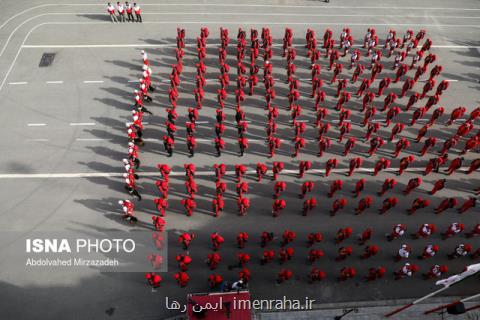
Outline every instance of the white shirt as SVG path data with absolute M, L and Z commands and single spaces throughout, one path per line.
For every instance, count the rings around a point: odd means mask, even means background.
M 408 258 L 410 253 L 410 252 L 407 246 L 403 246 L 399 249 L 398 253 L 400 257 L 404 258 Z

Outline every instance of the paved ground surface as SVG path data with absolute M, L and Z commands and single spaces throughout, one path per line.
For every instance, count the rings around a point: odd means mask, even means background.
M 440 102 L 448 111 L 461 104 L 472 110 L 479 102 L 479 32 L 480 8 L 476 1 L 401 1 L 384 1 L 378 9 L 374 1 L 332 1 L 328 4 L 315 1 L 270 1 L 266 5 L 245 1 L 225 1 L 221 3 L 151 2 L 143 4 L 145 24 L 111 24 L 104 14 L 104 4 L 30 1 L 16 2 L 8 0 L 0 25 L 0 118 L 4 120 L 1 129 L 0 177 L 2 229 L 23 232 L 73 230 L 101 234 L 107 228 L 130 229 L 120 221 L 117 200 L 125 197 L 121 179 L 121 160 L 126 154 L 125 122 L 129 121 L 134 81 L 140 77 L 140 49 L 147 48 L 158 89 L 149 108 L 156 114 L 147 118 L 145 136 L 151 139 L 142 150 L 143 172 L 154 172 L 155 163 L 169 163 L 175 172 L 181 172 L 184 163 L 194 162 L 200 172 L 211 171 L 213 163 L 246 164 L 252 169 L 259 160 L 271 164 L 263 141 L 265 114 L 261 92 L 244 103 L 250 125 L 248 137 L 254 141 L 246 156 L 238 157 L 233 124 L 227 126 L 227 152 L 218 160 L 210 143 L 202 141 L 194 158 L 187 157 L 186 147 L 181 145 L 173 158 L 166 158 L 160 140 L 163 135 L 168 84 L 166 80 L 174 59 L 175 30 L 178 25 L 185 26 L 190 44 L 198 35 L 202 24 L 210 28 L 207 80 L 218 76 L 217 51 L 219 26 L 229 27 L 233 39 L 239 26 L 245 29 L 269 26 L 278 45 L 286 26 L 293 27 L 296 44 L 302 45 L 306 28 L 313 27 L 320 39 L 326 27 L 332 27 L 336 38 L 344 25 L 351 28 L 355 39 L 360 39 L 370 25 L 375 26 L 382 40 L 391 26 L 402 34 L 406 28 L 426 28 L 444 71 L 440 78 L 453 80 Z M 436 217 L 430 208 L 411 217 L 405 211 L 416 196 L 425 197 L 433 182 L 445 175 L 436 173 L 428 176 L 419 190 L 406 197 L 399 194 L 411 175 L 403 175 L 394 193 L 403 200 L 395 210 L 384 216 L 378 216 L 375 211 L 383 200 L 375 196 L 374 210 L 356 217 L 351 213 L 356 204 L 349 194 L 358 178 L 367 178 L 367 195 L 376 193 L 384 179 L 393 175 L 387 172 L 375 177 L 360 172 L 351 178 L 337 172 L 326 178 L 320 173 L 307 174 L 306 178 L 314 180 L 319 206 L 311 216 L 300 217 L 301 200 L 297 198 L 299 179 L 293 174 L 283 174 L 280 178 L 288 183 L 285 195 L 288 206 L 279 219 L 273 219 L 270 213 L 273 184 L 269 181 L 257 183 L 249 176 L 252 206 L 247 217 L 239 218 L 236 213 L 233 178 L 227 177 L 229 191 L 225 212 L 218 220 L 212 217 L 209 210 L 214 188 L 213 176 L 199 175 L 199 208 L 191 219 L 184 216 L 179 201 L 185 194 L 182 175 L 173 177 L 171 208 L 167 219 L 170 232 L 170 254 L 181 252 L 175 235 L 190 229 L 198 234 L 190 250 L 194 262 L 189 273 L 193 280 L 187 288 L 179 289 L 171 278 L 177 268 L 171 256 L 162 290 L 152 294 L 146 286 L 142 274 L 100 273 L 93 269 L 75 273 L 65 272 L 24 274 L 13 268 L 0 268 L 0 305 L 6 319 L 100 319 L 109 317 L 104 311 L 114 307 L 113 319 L 161 319 L 175 314 L 165 309 L 164 296 L 182 299 L 190 292 L 206 291 L 206 280 L 209 273 L 203 262 L 209 250 L 208 234 L 216 229 L 228 240 L 221 252 L 224 259 L 218 272 L 227 279 L 234 280 L 238 270 L 228 270 L 227 266 L 235 261 L 235 236 L 240 231 L 248 231 L 252 239 L 246 249 L 253 257 L 251 291 L 254 298 L 311 297 L 321 303 L 409 298 L 423 295 L 435 289 L 434 281 L 424 281 L 419 277 L 395 282 L 390 275 L 383 280 L 368 285 L 361 279 L 337 283 L 335 277 L 344 265 L 353 265 L 364 275 L 370 266 L 385 265 L 390 273 L 400 267 L 391 259 L 401 242 L 385 243 L 383 236 L 395 223 L 405 223 L 412 232 L 422 223 L 433 222 L 443 231 L 453 220 L 471 226 L 479 221 L 478 209 L 461 216 L 452 210 Z M 258 260 L 261 253 L 257 237 L 264 229 L 280 234 L 286 227 L 295 230 L 298 236 L 295 259 L 286 265 L 296 274 L 290 283 L 279 286 L 273 282 L 281 266 L 260 267 Z M 336 229 L 352 225 L 355 234 L 369 226 L 376 230 L 372 242 L 381 245 L 381 254 L 367 261 L 358 260 L 362 248 L 354 245 L 355 256 L 344 263 L 334 263 L 337 247 L 332 241 Z M 349 160 L 340 156 L 343 145 L 335 142 L 329 153 L 321 159 L 316 157 L 315 129 L 309 126 L 307 148 L 298 159 L 291 159 L 292 146 L 285 143 L 274 160 L 287 162 L 286 169 L 295 169 L 299 160 L 312 159 L 315 168 L 323 168 L 325 160 L 337 156 L 345 169 Z M 320 284 L 308 285 L 305 278 L 310 268 L 305 261 L 307 250 L 301 242 L 312 231 L 324 233 L 326 239 L 320 246 L 327 254 L 319 264 L 328 274 L 328 279 Z M 279 134 L 284 140 L 292 137 L 286 105 L 285 64 L 276 47 L 272 61 L 277 82 L 277 103 L 281 109 Z M 448 187 L 431 199 L 435 207 L 444 197 L 453 195 L 465 200 L 479 184 L 479 174 L 456 173 L 449 179 Z M 186 120 L 186 108 L 193 105 L 194 47 L 187 46 L 178 110 L 180 124 Z M 203 121 L 196 138 L 212 139 L 217 82 L 209 81 L 206 87 L 207 94 L 199 121 Z M 429 240 L 407 240 L 417 254 L 430 241 L 440 244 L 442 252 L 431 262 L 417 262 L 424 271 L 433 263 L 447 263 L 446 256 L 462 239 L 455 238 L 444 241 L 437 235 Z M 327 215 L 332 201 L 326 197 L 330 181 L 344 178 L 344 189 L 340 194 L 350 200 L 347 209 L 332 219 Z M 155 176 L 144 176 L 139 182 L 145 199 L 138 207 L 139 219 L 148 223 L 155 210 L 153 203 Z M 305 97 L 311 85 L 306 81 L 301 82 L 301 103 L 305 110 L 302 120 L 312 121 L 315 117 L 311 100 Z M 478 292 L 477 280 L 447 291 L 452 295 L 468 295 Z M 299 46 L 298 74 L 301 79 L 309 78 L 304 49 Z M 437 125 L 428 132 L 440 138 L 452 135 L 457 128 Z M 39 68 L 38 63 L 43 52 L 57 53 L 52 67 Z M 360 112 L 354 111 L 352 136 L 363 136 L 363 129 L 357 125 L 361 118 Z M 451 273 L 459 272 L 470 260 L 448 262 Z M 233 123 L 234 101 L 230 93 L 226 111 L 228 122 Z M 364 155 L 368 147 L 361 142 L 350 156 Z M 413 137 L 420 125 L 404 130 L 405 137 Z M 420 169 L 433 154 L 429 154 L 412 167 Z M 355 98 L 349 105 L 357 111 L 361 102 Z M 388 156 L 394 146 L 388 145 L 380 156 Z M 421 147 L 414 144 L 408 152 L 416 155 Z M 467 162 L 478 157 L 478 152 L 466 155 Z M 332 95 L 335 88 L 326 84 L 327 95 Z M 33 174 L 58 174 L 39 179 Z M 366 160 L 366 167 L 371 167 L 376 158 Z M 401 115 L 398 120 L 407 121 L 410 115 Z M 332 73 L 325 72 L 321 75 L 327 80 Z M 81 173 L 80 177 L 67 177 L 72 173 Z M 28 174 L 25 179 L 11 174 Z M 381 135 L 386 136 L 389 131 L 382 128 Z M 477 248 L 479 240 L 469 241 Z M 230 61 L 234 58 L 232 45 Z

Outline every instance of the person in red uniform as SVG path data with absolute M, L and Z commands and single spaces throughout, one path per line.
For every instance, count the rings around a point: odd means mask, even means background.
M 283 264 L 292 258 L 294 253 L 294 249 L 290 247 L 286 248 L 282 247 L 279 252 L 279 256 L 280 264 Z
M 426 124 L 420 129 L 419 130 L 417 134 L 417 137 L 415 138 L 415 142 L 419 143 L 426 134 L 431 125 L 427 124 Z
M 466 111 L 466 108 L 462 106 L 455 108 L 452 112 L 448 121 L 448 122 L 444 125 L 449 126 L 455 121 L 464 115 Z
M 257 181 L 260 182 L 266 173 L 267 171 L 267 166 L 265 164 L 261 163 L 257 163 L 256 171 L 257 175 Z
M 275 235 L 271 232 L 263 231 L 261 234 L 261 245 L 262 249 L 264 247 L 273 240 L 274 236 Z
M 396 135 L 402 132 L 405 127 L 406 126 L 402 123 L 396 123 L 392 129 L 391 134 L 389 138 L 390 141 L 393 141 Z
M 272 169 L 273 173 L 272 180 L 277 180 L 279 174 L 280 174 L 284 167 L 284 163 L 282 162 L 273 162 L 273 167 Z
M 238 248 L 243 249 L 245 247 L 245 243 L 248 242 L 248 233 L 244 232 L 239 232 L 237 236 L 237 242 Z
M 343 267 L 340 272 L 339 281 L 344 281 L 355 277 L 356 275 L 356 269 L 352 267 Z
M 334 195 L 336 191 L 342 190 L 343 182 L 342 180 L 334 180 L 331 185 L 330 190 L 327 196 L 330 198 Z
M 292 278 L 293 277 L 293 273 L 291 270 L 287 269 L 282 269 L 278 274 L 277 279 L 277 283 L 280 284 Z
M 361 256 L 362 259 L 366 259 L 376 255 L 379 251 L 379 246 L 375 245 L 370 245 L 365 247 L 364 252 Z
M 353 173 L 355 169 L 360 169 L 363 163 L 363 162 L 362 158 L 358 157 L 354 157 L 356 158 L 352 158 L 349 163 L 349 171 L 347 175 L 347 176 L 351 176 Z
M 442 201 L 437 208 L 434 209 L 434 211 L 437 215 L 438 214 L 448 209 L 450 209 L 456 207 L 458 203 L 457 199 L 452 197 L 453 198 L 447 198 Z
M 463 203 L 461 207 L 457 209 L 458 212 L 463 214 L 464 213 L 470 209 L 476 206 L 476 201 L 477 199 L 473 197 L 469 197 L 469 199 L 468 199 Z
M 310 264 L 312 264 L 317 260 L 324 256 L 324 254 L 323 250 L 315 249 L 310 249 L 308 253 L 307 259 Z
M 275 200 L 272 206 L 272 216 L 274 217 L 278 217 L 280 213 L 286 206 L 286 201 L 282 199 L 275 199 Z
M 466 243 L 465 244 L 461 243 L 462 244 L 457 245 L 452 253 L 451 253 L 447 255 L 449 259 L 454 259 L 466 256 L 472 251 L 472 247 L 470 244 Z
M 406 138 L 402 137 L 395 143 L 395 149 L 393 154 L 393 158 L 397 158 L 401 151 L 406 150 L 410 145 L 410 143 Z
M 281 245 L 284 246 L 294 241 L 296 237 L 296 233 L 290 230 L 287 229 L 283 232 L 282 237 L 282 241 Z
M 261 260 L 261 265 L 267 264 L 268 263 L 274 260 L 275 254 L 274 250 L 264 250 Z
M 189 282 L 190 278 L 186 272 L 181 271 L 174 274 L 174 278 L 177 282 L 180 287 L 186 287 L 188 284 L 188 280 Z
M 355 198 L 359 196 L 359 194 L 363 191 L 365 187 L 366 179 L 363 178 L 358 181 L 357 181 L 355 185 L 355 189 L 351 192 L 353 193 Z
M 146 273 L 145 277 L 147 281 L 152 288 L 152 292 L 155 292 L 157 288 L 159 288 L 163 279 L 162 278 L 162 277 L 154 272 L 148 272 L 150 273 Z
M 317 200 L 314 198 L 310 198 L 306 200 L 305 200 L 303 204 L 302 215 L 305 216 L 317 206 Z
M 417 232 L 417 233 L 411 235 L 415 238 L 424 238 L 428 237 L 434 233 L 436 232 L 436 226 L 433 224 L 422 224 Z
M 377 176 L 380 171 L 383 170 L 387 169 L 390 167 L 391 163 L 391 161 L 382 157 L 376 163 L 374 167 L 374 170 L 372 174 L 373 176 Z
M 183 233 L 179 236 L 178 241 L 181 243 L 184 250 L 188 250 L 192 240 L 195 238 L 195 234 L 193 233 Z
M 414 214 L 417 210 L 425 208 L 429 206 L 430 202 L 428 199 L 416 198 L 413 202 L 411 208 L 406 211 L 411 215 Z
M 405 111 L 409 111 L 412 106 L 419 100 L 420 96 L 420 94 L 416 92 L 414 92 L 409 98 L 409 100 L 406 106 L 406 107 Z
M 391 233 L 385 235 L 388 241 L 392 241 L 404 235 L 406 231 L 406 226 L 402 224 L 398 224 L 394 226 Z
M 302 184 L 301 189 L 301 194 L 298 196 L 302 199 L 304 199 L 307 192 L 311 192 L 312 191 L 314 186 L 314 182 L 310 181 L 306 181 Z
M 464 231 L 465 227 L 464 224 L 456 222 L 454 222 L 450 224 L 445 233 L 442 234 L 443 239 L 446 239 L 456 235 Z
M 391 197 L 385 199 L 382 204 L 382 208 L 380 209 L 379 210 L 379 214 L 384 214 L 389 210 L 394 207 L 398 204 L 398 199 L 395 197 Z
M 307 247 L 311 247 L 312 246 L 316 243 L 318 243 L 322 241 L 323 239 L 323 235 L 319 232 L 315 232 L 317 233 L 309 233 L 307 237 Z
M 356 209 L 355 208 L 355 213 L 356 215 L 360 214 L 365 211 L 365 210 L 370 208 L 373 202 L 373 201 L 372 197 L 368 196 L 360 200 Z
M 403 192 L 403 194 L 407 195 L 412 191 L 417 188 L 422 184 L 422 179 L 418 177 L 416 178 L 412 178 L 408 181 L 406 189 Z
M 381 266 L 377 268 L 375 268 L 373 267 L 368 269 L 367 281 L 372 281 L 383 278 L 383 277 L 386 272 L 386 271 L 385 267 Z
M 326 163 L 325 176 L 328 177 L 332 169 L 336 168 L 338 164 L 338 160 L 335 158 L 331 158 L 333 159 L 329 159 Z
M 373 156 L 379 148 L 385 144 L 384 140 L 378 136 L 370 140 L 370 147 L 368 151 L 368 153 L 369 157 Z
M 191 257 L 187 254 L 181 254 L 176 256 L 176 261 L 178 262 L 180 270 L 183 271 L 187 271 L 189 265 L 192 261 Z
M 408 70 L 408 66 L 406 64 L 402 63 L 397 70 L 395 79 L 394 79 L 393 83 L 397 83 L 400 79 L 402 76 L 406 74 Z
M 347 199 L 345 198 L 339 198 L 334 201 L 332 205 L 332 209 L 330 211 L 330 216 L 335 216 L 337 212 L 343 209 L 347 204 Z
M 211 234 L 210 238 L 212 243 L 213 249 L 214 251 L 218 251 L 218 250 L 223 242 L 224 242 L 224 238 L 217 232 L 215 232 Z
M 437 191 L 441 190 L 445 187 L 446 181 L 446 179 L 439 179 L 434 183 L 434 187 L 433 188 L 429 193 L 430 195 L 434 195 Z
M 317 281 L 321 281 L 322 280 L 326 277 L 326 273 L 322 270 L 318 269 L 317 267 L 313 267 L 309 274 L 309 281 L 307 281 L 311 284 Z
M 460 169 L 464 158 L 462 157 L 458 157 L 451 161 L 451 162 L 447 170 L 445 170 L 445 171 L 447 175 L 451 175 L 453 173 L 457 170 Z
M 469 167 L 465 173 L 466 174 L 470 174 L 475 171 L 479 169 L 480 167 L 480 159 L 476 159 L 472 161 Z
M 395 179 L 391 178 L 386 178 L 383 183 L 382 186 L 381 190 L 378 193 L 377 191 L 378 196 L 382 196 L 389 190 L 393 190 L 393 189 L 397 183 L 397 182 Z
M 400 160 L 399 170 L 397 173 L 397 175 L 402 175 L 403 173 L 415 159 L 413 155 L 412 155 L 405 157 Z
M 299 172 L 298 176 L 299 178 L 303 178 L 305 172 L 309 170 L 312 166 L 311 162 L 307 160 L 308 161 L 300 161 L 299 164 Z
M 156 216 L 152 216 L 152 220 L 155 230 L 160 231 L 162 232 L 164 227 L 166 223 L 161 217 Z
M 347 239 L 351 236 L 353 231 L 351 227 L 345 227 L 347 228 L 339 229 L 337 232 L 335 238 L 335 243 L 338 244 Z
M 428 150 L 432 148 L 436 145 L 437 139 L 434 137 L 428 137 L 430 138 L 426 139 L 423 147 L 420 153 L 421 156 L 424 156 Z
M 386 88 L 388 88 L 391 82 L 391 79 L 388 77 L 384 77 L 380 82 L 378 91 L 376 95 L 377 95 L 377 97 L 381 96 Z
M 354 249 L 350 246 L 346 246 L 348 247 L 340 247 L 338 250 L 338 254 L 336 258 L 335 259 L 338 263 L 338 261 L 342 261 L 344 260 L 352 254 L 353 250 Z
M 406 264 L 397 272 L 394 272 L 395 280 L 398 280 L 405 277 L 410 277 L 414 275 L 415 273 L 419 271 L 419 267 L 417 265 L 408 263 L 404 263 Z
M 467 238 L 469 238 L 473 237 L 480 236 L 480 224 L 476 224 L 473 228 L 472 231 L 469 232 L 465 234 Z
M 374 231 L 370 228 L 367 228 L 359 235 L 358 240 L 358 244 L 360 245 L 364 245 L 367 241 L 371 239 L 373 232 Z

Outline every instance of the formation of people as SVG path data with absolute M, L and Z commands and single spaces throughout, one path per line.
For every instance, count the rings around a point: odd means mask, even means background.
M 275 280 L 280 283 L 290 280 L 294 275 L 291 266 L 302 262 L 310 266 L 309 272 L 298 277 L 311 284 L 321 281 L 329 277 L 339 281 L 343 281 L 354 278 L 359 278 L 369 282 L 377 280 L 391 273 L 391 278 L 396 280 L 420 274 L 425 280 L 439 278 L 446 274 L 450 270 L 446 264 L 433 264 L 425 270 L 420 270 L 419 266 L 411 259 L 424 260 L 429 260 L 438 255 L 444 255 L 448 260 L 469 258 L 474 259 L 480 258 L 480 247 L 476 249 L 468 242 L 468 238 L 480 236 L 480 224 L 475 225 L 472 230 L 465 230 L 463 224 L 454 222 L 442 234 L 443 240 L 455 236 L 459 242 L 451 252 L 442 251 L 441 245 L 432 241 L 419 252 L 414 252 L 409 244 L 405 243 L 409 236 L 405 225 L 399 224 L 393 226 L 391 233 L 385 235 L 385 241 L 394 241 L 398 243 L 398 250 L 391 255 L 391 259 L 399 263 L 399 268 L 390 271 L 383 265 L 374 265 L 358 272 L 357 268 L 348 265 L 340 269 L 338 274 L 328 275 L 322 267 L 327 261 L 345 264 L 349 262 L 354 263 L 356 259 L 362 259 L 367 263 L 372 256 L 383 254 L 381 246 L 372 242 L 373 228 L 362 229 L 357 237 L 353 236 L 354 230 L 350 227 L 340 228 L 331 240 L 339 245 L 336 256 L 327 256 L 321 248 L 322 243 L 329 240 L 321 232 L 309 233 L 305 239 L 297 238 L 297 233 L 288 229 L 278 235 L 265 230 L 252 241 L 249 234 L 243 231 L 238 233 L 235 240 L 235 245 L 238 251 L 235 258 L 237 263 L 227 266 L 225 260 L 230 261 L 232 257 L 222 253 L 222 248 L 233 243 L 227 244 L 224 237 L 218 232 L 214 232 L 210 235 L 211 251 L 200 261 L 194 261 L 189 253 L 190 247 L 197 237 L 195 233 L 184 232 L 178 236 L 178 242 L 183 250 L 175 256 L 179 271 L 174 274 L 174 278 L 180 287 L 186 287 L 190 279 L 188 272 L 192 265 L 203 264 L 212 271 L 207 280 L 211 289 L 219 290 L 225 286 L 224 276 L 221 271 L 226 265 L 229 270 L 238 269 L 238 280 L 243 288 L 247 286 L 253 274 L 248 267 L 253 264 L 271 268 L 276 264 L 280 266 Z M 428 238 L 437 231 L 435 224 L 424 224 L 410 234 L 410 238 Z M 296 249 L 307 246 L 308 252 L 306 256 L 297 256 Z M 261 248 L 258 254 L 253 256 L 245 251 L 253 246 Z M 154 288 L 153 278 L 156 273 L 147 273 L 147 279 Z M 280 242 L 280 249 L 273 249 L 274 242 Z M 461 235 L 467 238 L 464 242 Z
M 330 29 L 325 30 L 322 45 L 316 38 L 314 30 L 308 29 L 306 35 L 306 57 L 310 60 L 311 84 L 310 97 L 314 103 L 315 119 L 313 123 L 317 133 L 318 157 L 322 158 L 337 138 L 340 144 L 345 139 L 342 156 L 348 156 L 354 149 L 356 154 L 362 143 L 367 144 L 363 157 L 358 156 L 351 159 L 347 168 L 341 168 L 337 158 L 330 158 L 317 164 L 306 160 L 299 161 L 297 178 L 309 178 L 295 187 L 304 203 L 298 208 L 287 207 L 304 215 L 314 214 L 318 199 L 313 191 L 317 177 L 344 172 L 349 176 L 366 171 L 375 176 L 382 171 L 393 172 L 399 176 L 407 172 L 412 176 L 401 193 L 407 195 L 422 187 L 422 176 L 443 170 L 446 176 L 435 181 L 432 189 L 427 190 L 430 196 L 449 186 L 448 176 L 456 172 L 471 174 L 480 168 L 480 159 L 465 161 L 465 154 L 474 152 L 480 146 L 480 129 L 473 135 L 469 135 L 475 128 L 475 122 L 480 116 L 480 106 L 468 113 L 466 107 L 458 106 L 449 114 L 438 104 L 450 82 L 437 79 L 444 67 L 434 64 L 438 57 L 430 51 L 432 44 L 424 29 L 416 33 L 409 29 L 402 37 L 398 37 L 395 31 L 390 29 L 382 46 L 375 29 L 370 27 L 361 42 L 364 50 L 354 49 L 354 40 L 349 28 L 344 28 L 337 44 Z M 219 157 L 225 148 L 226 108 L 228 95 L 232 94 L 235 101 L 235 124 L 239 156 L 243 156 L 249 149 L 248 126 L 245 109 L 245 101 L 260 90 L 265 94 L 267 157 L 274 158 L 278 149 L 290 139 L 282 139 L 277 131 L 277 118 L 282 111 L 276 103 L 275 80 L 272 73 L 273 41 L 269 28 L 262 28 L 261 32 L 251 28 L 249 41 L 246 31 L 240 28 L 237 35 L 235 85 L 231 85 L 227 51 L 231 42 L 228 29 L 220 28 L 219 71 L 213 145 Z M 288 205 L 283 195 L 290 184 L 281 179 L 284 163 L 275 160 L 270 167 L 265 163 L 258 163 L 254 169 L 242 164 L 229 166 L 222 163 L 214 164 L 212 172 L 215 176 L 215 192 L 211 201 L 212 216 L 218 217 L 225 208 L 225 195 L 228 191 L 224 176 L 232 173 L 236 178 L 235 199 L 239 215 L 246 216 L 250 207 L 248 175 L 260 184 L 268 176 L 272 182 L 272 217 L 279 217 Z M 139 166 L 138 150 L 144 143 L 142 137 L 144 113 L 151 113 L 144 105 L 152 100 L 151 70 L 147 55 L 143 50 L 143 71 L 139 89 L 135 91 L 132 123 L 126 128 L 129 140 L 128 158 L 124 160 L 126 190 L 141 201 L 135 182 Z M 286 110 L 291 118 L 293 158 L 300 157 L 307 144 L 305 136 L 308 126 L 301 118 L 304 113 L 299 101 L 301 95 L 296 63 L 297 51 L 293 45 L 293 30 L 286 28 L 282 47 L 288 88 Z M 168 95 L 170 105 L 166 110 L 166 133 L 163 138 L 163 144 L 168 157 L 174 155 L 179 122 L 177 109 L 186 43 L 186 30 L 178 27 L 177 32 L 176 64 L 172 65 Z M 202 27 L 196 41 L 197 57 L 194 96 L 195 105 L 188 108 L 188 120 L 185 124 L 187 148 L 192 158 L 197 148 L 196 125 L 205 97 L 208 28 Z M 363 177 L 356 181 L 351 197 L 359 199 L 353 214 L 361 214 L 378 202 L 378 214 L 385 214 L 399 203 L 398 197 L 386 195 L 398 184 L 394 178 L 386 178 L 378 192 L 379 201 L 370 196 L 360 197 L 369 182 Z M 154 230 L 164 231 L 169 205 L 169 176 L 173 169 L 165 163 L 157 164 L 161 178 L 155 182 L 160 194 L 153 201 L 160 214 L 152 216 Z M 407 212 L 412 214 L 431 207 L 438 214 L 453 207 L 461 214 L 476 206 L 477 198 L 472 196 L 465 200 L 449 197 L 434 204 L 426 197 L 416 197 Z M 192 163 L 184 164 L 186 197 L 180 200 L 187 216 L 192 216 L 197 208 L 196 197 L 198 186 L 195 180 L 196 166 Z M 331 202 L 330 216 L 339 215 L 351 199 L 334 196 L 344 188 L 344 180 L 332 180 L 327 196 Z M 173 276 L 181 287 L 188 284 L 188 266 L 192 261 L 187 252 L 189 246 L 181 241 L 185 251 L 177 256 L 180 271 Z M 267 249 L 260 258 L 260 264 L 267 264 L 277 257 L 282 264 L 291 259 L 294 253 L 294 247 L 285 247 L 291 239 L 278 254 Z M 468 255 L 477 259 L 479 251 L 472 248 L 471 244 L 462 242 L 448 255 L 451 259 Z M 239 280 L 243 286 L 249 282 L 249 254 L 240 252 L 238 256 L 240 269 Z M 327 107 L 325 84 L 319 74 L 331 71 L 330 86 L 335 86 L 334 107 Z M 394 150 L 390 157 L 380 157 L 371 168 L 365 168 L 364 161 L 386 147 L 386 143 L 394 143 Z M 456 126 L 455 133 L 442 141 L 428 132 L 433 126 Z M 218 251 L 224 239 L 216 232 L 217 245 L 207 259 L 210 267 L 220 264 L 221 257 Z M 418 266 L 408 261 L 394 274 L 397 279 L 418 273 Z M 135 223 L 133 200 L 122 200 L 124 218 L 131 223 Z M 423 224 L 411 237 L 426 238 L 436 231 L 435 224 Z M 423 275 L 427 278 L 437 277 L 448 271 L 447 265 L 434 265 Z M 368 244 L 359 253 L 363 260 L 376 255 L 381 247 L 375 244 Z M 445 239 L 465 231 L 465 226 L 455 221 L 444 234 Z M 382 277 L 387 270 L 382 266 L 369 268 L 366 278 L 372 280 Z M 400 262 L 412 254 L 408 243 L 403 243 L 394 257 Z M 406 226 L 396 225 L 386 238 L 390 241 L 402 237 L 406 231 Z M 357 271 L 352 267 L 344 267 L 338 277 L 341 281 L 356 277 Z M 326 272 L 314 266 L 309 275 L 310 283 L 326 277 Z M 353 254 L 352 246 L 340 247 L 336 261 L 343 261 Z M 425 124 L 417 129 L 415 140 L 401 135 L 407 126 L 414 127 L 421 122 Z M 284 268 L 278 274 L 278 283 L 287 281 L 293 277 L 292 269 Z M 306 259 L 313 263 L 324 256 L 322 249 L 313 249 Z M 363 141 L 350 134 L 353 124 L 365 129 Z M 217 289 L 224 281 L 220 274 L 212 274 L 208 281 Z M 431 243 L 420 256 L 424 259 L 438 251 L 438 245 Z M 351 228 L 344 228 L 337 233 L 339 243 L 351 236 Z M 161 282 L 161 276 L 150 272 L 146 277 L 152 286 Z M 372 230 L 367 228 L 359 241 L 363 246 L 370 240 Z M 380 76 L 389 64 L 395 72 L 394 78 Z M 339 79 L 347 67 L 354 70 L 351 79 Z M 419 168 L 412 167 L 429 154 L 435 155 Z M 359 112 L 363 120 L 355 124 L 351 118 L 352 112 Z M 382 121 L 384 128 L 391 128 L 387 137 L 381 137 L 380 130 Z M 392 84 L 403 83 L 400 94 L 396 94 Z M 408 95 L 408 103 L 402 108 L 398 105 L 398 101 Z M 355 110 L 352 106 L 355 98 L 361 102 L 361 110 Z M 411 114 L 411 118 L 405 123 L 399 119 L 401 114 Z M 269 231 L 262 235 L 262 244 L 268 244 Z M 479 235 L 478 224 L 467 236 Z M 327 67 L 321 67 L 321 57 L 328 58 Z M 393 171 L 392 161 L 399 157 L 398 167 Z M 239 235 L 244 246 L 249 234 Z M 422 81 L 426 82 L 417 93 L 414 88 Z M 195 235 L 184 233 L 182 237 L 192 240 Z M 342 58 L 348 55 L 350 63 L 342 63 Z M 418 148 L 418 156 L 413 156 L 413 146 Z M 362 53 L 368 59 L 367 63 L 361 62 Z M 464 143 L 457 154 L 452 150 Z M 259 90 L 260 77 L 265 89 Z M 315 235 L 316 239 L 323 239 L 323 235 Z M 400 157 L 406 150 L 410 155 Z M 478 195 L 480 188 L 472 191 Z
M 131 4 L 128 2 L 122 3 L 124 2 L 116 2 L 116 6 L 109 2 L 107 5 L 107 11 L 109 15 L 112 22 L 137 22 L 141 23 L 142 21 L 141 10 L 140 6 L 135 3 Z

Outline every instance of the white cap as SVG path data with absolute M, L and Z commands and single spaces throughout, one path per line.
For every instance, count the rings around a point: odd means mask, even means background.
M 141 50 L 141 53 L 144 54 L 146 52 L 143 50 Z
M 119 200 L 118 203 L 121 205 L 123 205 L 124 201 L 123 200 Z
M 129 130 L 126 132 L 131 133 L 134 131 L 132 129 L 127 129 Z
M 129 164 L 129 161 L 127 159 L 123 159 L 123 163 L 125 164 Z
M 148 68 L 148 66 L 147 65 L 143 65 L 142 69 L 145 70 L 149 69 Z
M 127 178 L 128 176 L 127 172 L 126 174 L 125 172 L 123 175 L 124 178 Z
M 128 151 L 130 153 L 132 153 L 134 149 L 133 148 L 129 148 Z
M 128 142 L 128 145 L 132 147 L 134 146 L 134 143 L 132 142 Z
M 138 116 L 136 115 L 134 116 L 133 117 L 134 122 L 135 121 L 138 120 Z
M 130 183 L 129 179 L 127 179 L 129 178 L 125 179 L 125 181 L 128 185 Z
M 134 93 L 138 93 L 138 90 L 136 89 L 135 88 Z

